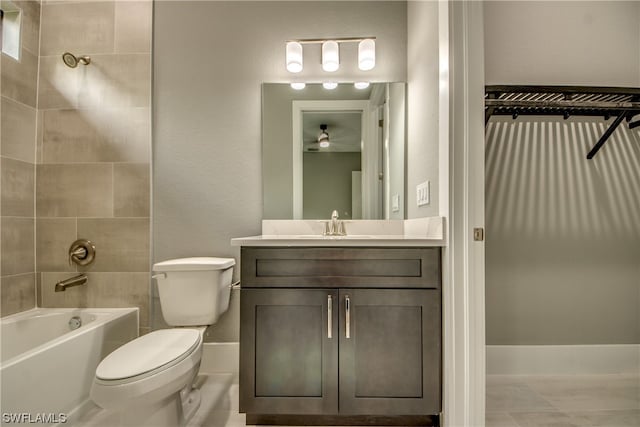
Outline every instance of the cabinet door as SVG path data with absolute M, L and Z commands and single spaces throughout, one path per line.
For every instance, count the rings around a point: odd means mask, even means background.
M 440 412 L 440 365 L 441 333 L 440 290 L 403 290 L 341 289 L 340 296 L 339 408 L 341 414 L 362 415 L 419 415 L 434 414 Z
M 255 414 L 335 414 L 338 410 L 337 381 L 338 375 L 338 329 L 337 290 L 309 289 L 241 289 L 240 369 L 240 411 Z

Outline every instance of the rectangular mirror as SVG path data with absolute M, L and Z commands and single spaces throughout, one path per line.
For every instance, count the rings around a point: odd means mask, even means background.
M 338 210 L 341 219 L 405 219 L 405 120 L 406 83 L 374 83 L 363 89 L 356 89 L 352 83 L 339 84 L 335 89 L 325 89 L 322 84 L 307 84 L 303 89 L 295 90 L 289 84 L 265 83 L 262 88 L 263 219 L 328 219 L 333 210 Z

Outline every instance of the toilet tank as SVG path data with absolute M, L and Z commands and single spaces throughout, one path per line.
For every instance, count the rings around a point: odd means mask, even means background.
M 171 326 L 197 326 L 214 324 L 218 320 L 219 316 L 227 310 L 229 304 L 230 290 L 235 262 L 233 258 L 195 257 L 169 260 L 153 264 L 154 277 L 156 277 L 162 314 L 167 324 Z

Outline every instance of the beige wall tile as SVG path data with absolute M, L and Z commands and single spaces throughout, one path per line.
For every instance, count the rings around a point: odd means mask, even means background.
M 76 4 L 54 3 L 45 3 L 42 7 L 42 23 L 41 28 L 42 36 L 41 55 L 52 55 L 61 54 L 68 51 L 78 55 L 101 53 L 112 53 L 114 46 L 114 16 L 115 2 L 89 2 Z
M 80 81 L 78 88 L 78 108 L 140 107 L 150 107 L 151 85 L 151 54 L 119 54 L 117 55 L 92 55 L 92 62 L 86 69 L 86 78 Z
M 137 164 L 124 163 L 120 164 L 114 164 L 114 217 L 150 217 L 150 168 L 149 164 Z
M 2 157 L 1 162 L 1 192 L 1 214 L 4 216 L 16 216 L 29 217 L 33 218 L 35 215 L 34 209 L 35 177 L 35 164 Z
M 70 266 L 68 260 L 68 251 L 70 246 L 76 239 L 76 218 L 38 218 L 36 221 L 36 271 L 40 272 L 44 271 L 53 272 L 72 272 L 76 270 L 75 265 Z
M 40 2 L 31 0 L 14 0 L 14 2 L 23 12 L 21 26 L 21 42 L 23 47 L 35 55 L 38 55 L 39 51 L 40 14 L 41 8 Z
M 32 273 L 18 275 L 5 277 L 0 278 L 0 316 L 4 316 L 31 309 L 35 307 L 35 274 Z
M 90 65 L 71 69 L 65 66 L 59 56 L 41 56 L 40 73 L 41 79 L 39 93 L 39 106 L 44 109 L 63 108 L 80 108 L 87 109 L 94 108 L 129 107 L 149 107 L 151 92 L 151 63 L 150 54 L 120 54 L 116 55 L 92 55 L 92 61 Z
M 100 307 L 104 308 L 131 307 L 138 307 L 140 311 L 140 327 L 149 327 L 149 286 L 150 276 L 149 272 L 131 273 L 113 272 L 115 273 L 87 273 L 88 281 L 85 285 L 69 288 L 63 292 L 54 292 L 56 282 L 70 277 L 70 273 L 44 273 L 41 288 L 43 307 Z
M 151 140 L 150 131 L 150 111 L 146 108 L 139 109 L 115 109 L 69 110 L 48 110 L 44 112 L 43 135 L 43 163 L 106 162 L 149 162 Z
M 2 254 L 1 265 L 1 274 L 4 276 L 34 272 L 35 264 L 34 236 L 35 226 L 35 222 L 33 218 L 2 217 L 1 222 L 1 250 Z
M 111 217 L 113 212 L 112 164 L 78 164 L 68 165 L 54 164 L 50 165 L 46 164 L 37 165 L 36 188 L 36 211 L 38 217 L 71 217 L 75 216 L 94 217 Z
M 79 218 L 77 237 L 91 240 L 96 246 L 96 257 L 93 263 L 85 267 L 79 267 L 79 270 L 95 272 L 131 272 L 150 271 L 150 229 L 150 223 L 149 218 L 135 218 L 127 219 L 123 218 L 107 219 L 87 219 Z
M 21 57 L 19 62 L 7 55 L 1 55 L 1 94 L 12 99 L 35 108 L 37 97 L 37 85 L 38 57 L 23 48 L 21 52 Z
M 14 101 L 6 97 L 2 96 L 1 103 L 1 109 L 2 113 L 0 118 L 1 140 L 1 155 L 19 160 L 34 163 L 35 144 L 36 138 L 36 109 Z
M 38 92 L 38 105 L 40 109 L 65 108 L 76 108 L 78 101 L 78 88 L 81 79 L 85 79 L 88 71 L 87 67 L 78 66 L 80 67 L 73 69 L 66 66 L 59 55 L 53 56 L 40 56 L 40 80 Z
M 119 53 L 127 53 L 131 52 L 142 53 L 151 53 L 152 1 L 129 1 L 127 2 L 116 2 L 115 9 L 115 50 Z

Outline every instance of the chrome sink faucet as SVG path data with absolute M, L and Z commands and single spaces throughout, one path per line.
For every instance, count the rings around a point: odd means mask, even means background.
M 339 219 L 339 215 L 337 210 L 333 210 L 330 221 L 325 221 L 325 229 L 323 233 L 324 236 L 346 236 L 346 231 L 345 226 L 343 221 Z

